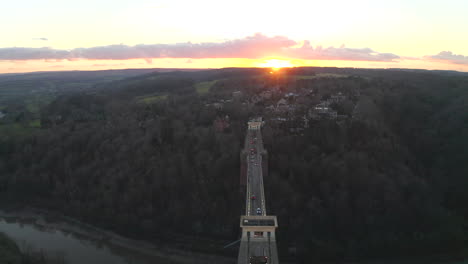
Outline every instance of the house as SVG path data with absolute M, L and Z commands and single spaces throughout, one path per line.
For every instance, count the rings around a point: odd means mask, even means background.
M 290 92 L 291 93 L 286 93 L 284 97 L 287 98 L 294 98 L 298 96 L 298 94 Z
M 213 122 L 214 130 L 215 128 L 216 132 L 224 132 L 225 130 L 226 129 L 230 127 L 230 125 L 229 116 L 227 115 L 223 118 L 217 117 Z
M 308 89 L 307 89 L 305 93 L 307 95 L 311 95 L 315 93 L 314 89 L 312 88 Z
M 213 103 L 212 106 L 217 109 L 219 110 L 223 108 L 223 103 L 217 102 L 215 103 Z
M 302 119 L 303 119 L 304 127 L 305 128 L 309 128 L 309 120 L 307 116 L 308 115 L 304 115 Z
M 337 115 L 338 117 L 337 112 L 338 111 L 329 111 L 328 114 L 328 118 L 331 119 L 337 119 Z
M 256 95 L 253 95 L 249 100 L 250 104 L 255 104 L 262 101 L 263 100 L 260 96 Z
M 222 109 L 224 105 L 222 102 L 216 102 L 214 103 L 207 103 L 206 102 L 205 107 L 212 107 L 218 110 Z
M 241 98 L 243 94 L 242 93 L 241 91 L 235 91 L 232 93 L 232 97 L 237 99 Z
M 274 92 L 280 92 L 281 90 L 280 86 L 279 85 L 275 85 L 270 88 L 270 90 Z
M 308 114 L 310 118 L 315 120 L 324 119 L 336 119 L 337 117 L 337 112 L 335 111 L 331 108 L 329 106 L 330 102 L 329 104 L 328 100 L 317 105 L 313 108 L 308 111 Z
M 284 122 L 288 121 L 287 118 L 281 117 L 275 117 L 277 118 L 273 118 L 270 120 L 277 122 Z
M 271 99 L 272 95 L 272 92 L 270 91 L 265 91 L 261 93 L 260 92 L 260 96 L 264 99 L 267 100 Z
M 313 112 L 320 115 L 326 114 L 332 109 L 328 106 L 330 105 L 329 101 L 324 101 L 318 104 L 313 108 Z
M 346 98 L 346 96 L 342 95 L 342 93 L 340 92 L 336 95 L 332 95 L 330 99 L 328 100 L 334 103 L 339 103 L 345 100 Z
M 283 110 L 287 108 L 288 104 L 287 100 L 283 98 L 279 100 L 276 104 L 276 109 L 278 110 L 283 109 Z
M 276 108 L 272 105 L 270 105 L 265 108 L 265 109 L 270 111 L 274 111 L 275 109 Z

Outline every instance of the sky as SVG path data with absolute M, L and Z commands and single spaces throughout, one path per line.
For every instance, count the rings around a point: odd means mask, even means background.
M 216 0 L 79 0 L 25 0 L 19 1 L 5 0 L 1 2 L 0 17 L 0 73 L 70 70 L 94 70 L 136 68 L 207 68 L 240 67 L 323 66 L 377 68 L 411 68 L 468 71 L 468 0 L 353 0 L 308 0 L 304 1 L 292 0 L 285 1 L 243 0 L 230 1 Z

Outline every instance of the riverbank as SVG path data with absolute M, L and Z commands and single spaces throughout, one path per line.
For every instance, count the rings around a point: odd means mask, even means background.
M 26 207 L 21 209 L 16 209 L 13 211 L 0 211 L 0 217 L 8 222 L 18 222 L 24 224 L 29 224 L 46 231 L 60 231 L 66 234 L 71 234 L 82 239 L 95 243 L 98 247 L 104 245 L 118 252 L 125 252 L 132 255 L 138 255 L 138 258 L 147 259 L 154 257 L 161 259 L 167 260 L 167 263 L 178 263 L 182 264 L 189 263 L 235 263 L 237 259 L 183 250 L 163 244 L 155 244 L 145 241 L 127 238 L 113 232 L 92 226 L 74 219 L 57 213 L 35 208 Z
M 5 264 L 68 264 L 65 260 L 62 255 L 52 255 L 42 250 L 35 250 L 31 247 L 27 247 L 21 248 L 14 239 L 11 238 L 4 233 L 0 231 L 0 263 Z
M 22 256 L 18 246 L 15 243 L 15 242 L 8 237 L 2 233 L 0 231 L 0 263 L 20 263 Z

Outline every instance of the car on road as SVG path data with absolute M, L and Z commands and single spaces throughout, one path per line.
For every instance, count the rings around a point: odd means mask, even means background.
M 262 214 L 262 210 L 259 208 L 257 208 L 256 211 L 257 215 L 261 215 Z
M 251 200 L 256 200 L 256 196 L 254 195 L 252 195 L 251 198 Z

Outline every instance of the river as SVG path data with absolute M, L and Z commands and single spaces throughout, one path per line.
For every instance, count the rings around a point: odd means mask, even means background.
M 146 242 L 128 239 L 107 231 L 98 229 L 84 224 L 79 224 L 75 221 L 69 221 L 62 219 L 51 219 L 45 215 L 26 211 L 11 213 L 0 211 L 0 231 L 6 234 L 17 242 L 17 243 L 23 251 L 27 247 L 31 247 L 37 250 L 41 249 L 45 251 L 50 255 L 64 256 L 67 264 L 150 264 L 162 264 L 201 263 L 211 263 L 215 261 L 219 263 L 227 263 L 232 262 L 228 259 L 224 259 L 212 256 L 202 256 L 185 253 L 158 248 L 156 246 Z

